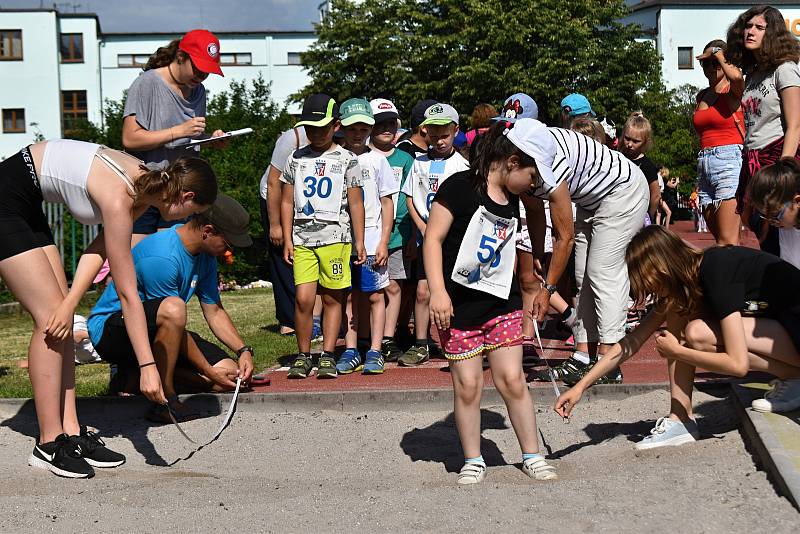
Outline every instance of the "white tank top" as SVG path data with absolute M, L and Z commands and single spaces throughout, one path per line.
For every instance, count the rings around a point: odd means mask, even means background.
M 124 181 L 131 192 L 133 191 L 132 182 L 119 166 L 106 155 L 98 152 L 102 145 L 72 140 L 59 139 L 47 141 L 39 176 L 42 195 L 45 201 L 64 204 L 76 220 L 83 224 L 98 224 L 102 222 L 102 212 L 89 195 L 87 187 L 88 176 L 94 157 L 100 158 Z

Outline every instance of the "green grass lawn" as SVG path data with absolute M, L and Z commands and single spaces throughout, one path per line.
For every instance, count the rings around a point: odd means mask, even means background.
M 272 291 L 267 289 L 252 289 L 222 293 L 222 303 L 245 342 L 253 346 L 255 350 L 255 368 L 257 372 L 274 364 L 279 356 L 296 352 L 294 336 L 282 336 L 278 334 Z M 19 367 L 17 363 L 27 358 L 27 350 L 33 322 L 28 314 L 0 316 L 0 398 L 25 398 L 33 396 L 27 370 Z M 76 367 L 76 383 L 78 396 L 95 396 L 107 393 L 109 367 L 106 363 L 80 365 Z M 189 328 L 209 340 L 217 342 L 204 320 L 197 298 L 189 304 Z M 77 312 L 86 315 L 95 298 L 87 297 Z

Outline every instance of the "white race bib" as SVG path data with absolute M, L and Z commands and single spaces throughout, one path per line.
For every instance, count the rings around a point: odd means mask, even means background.
M 341 161 L 325 158 L 305 158 L 300 160 L 297 168 L 294 191 L 295 199 L 295 218 L 301 220 L 314 220 L 332 222 L 338 222 L 342 204 L 342 196 L 345 178 L 345 170 Z
M 413 193 L 412 198 L 413 204 L 418 213 L 423 220 L 427 221 L 429 216 L 431 205 L 440 185 L 446 180 L 446 160 L 433 160 L 428 162 L 427 169 L 419 172 L 415 178 L 416 182 L 413 185 Z
M 451 278 L 455 282 L 469 288 L 485 292 L 505 300 L 509 296 L 513 278 L 516 254 L 515 237 L 517 222 L 516 218 L 502 218 L 491 213 L 481 205 L 471 219 L 461 244 Z

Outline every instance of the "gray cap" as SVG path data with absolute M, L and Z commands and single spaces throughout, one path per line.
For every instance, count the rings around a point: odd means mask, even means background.
M 249 221 L 250 219 L 249 215 L 239 202 L 227 195 L 219 192 L 215 201 L 205 214 L 211 223 L 224 237 L 231 245 L 242 248 L 251 246 L 253 242 L 248 232 Z

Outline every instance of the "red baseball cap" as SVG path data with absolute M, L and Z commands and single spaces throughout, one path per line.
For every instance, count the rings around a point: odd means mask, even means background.
M 208 73 L 212 73 L 224 76 L 220 66 L 220 44 L 218 39 L 214 34 L 207 30 L 199 29 L 195 29 L 184 35 L 179 44 L 179 49 L 187 53 L 196 67 L 201 71 Z

